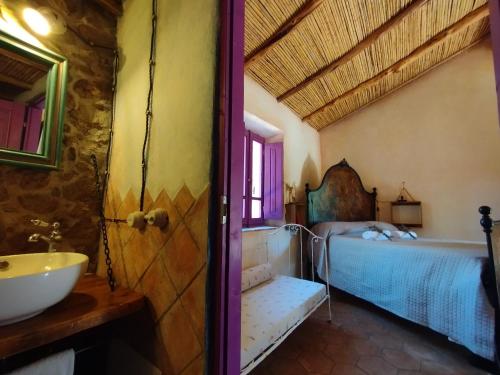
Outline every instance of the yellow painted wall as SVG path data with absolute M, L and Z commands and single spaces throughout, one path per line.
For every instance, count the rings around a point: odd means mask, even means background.
M 276 99 L 250 77 L 245 76 L 244 86 L 245 96 L 244 109 L 284 131 L 284 182 L 291 185 L 295 184 L 297 189 L 297 199 L 302 200 L 304 196 L 304 187 L 307 182 L 314 184 L 318 183 L 320 178 L 321 159 L 319 134 L 316 130 L 304 123 L 288 108 L 282 104 L 278 103 Z
M 497 111 L 491 44 L 487 40 L 391 95 L 334 125 L 320 132 L 322 165 L 322 171 L 344 158 L 357 170 L 367 188 L 378 187 L 381 201 L 394 200 L 397 196 L 401 182 L 405 181 L 408 189 L 416 199 L 423 202 L 423 228 L 420 232 L 422 236 L 471 240 L 485 240 L 479 222 L 478 207 L 484 203 L 492 206 L 495 217 L 500 218 L 500 130 Z M 382 203 L 382 218 L 386 217 L 387 203 Z
M 163 229 L 150 226 L 141 231 L 133 229 L 122 223 L 108 223 L 108 233 L 114 272 L 117 282 L 146 296 L 149 310 L 149 324 L 133 328 L 146 334 L 138 337 L 134 330 L 123 332 L 126 341 L 152 364 L 166 374 L 203 374 L 205 365 L 205 324 L 210 176 L 215 89 L 218 12 L 218 0 L 158 0 L 158 31 L 155 86 L 151 140 L 149 147 L 149 167 L 144 211 L 163 207 L 168 213 L 170 223 Z M 141 185 L 141 155 L 145 129 L 146 105 L 149 83 L 149 47 L 151 31 L 151 2 L 139 0 L 126 0 L 124 4 L 124 13 L 118 23 L 118 45 L 120 49 L 120 70 L 118 78 L 115 131 L 108 193 L 106 199 L 106 217 L 126 218 L 131 212 L 138 210 Z M 101 248 L 98 273 L 105 276 L 104 252 Z M 123 358 L 122 367 L 132 368 L 131 358 Z M 142 373 L 149 373 L 149 365 L 142 368 Z
M 195 196 L 199 195 L 208 184 L 210 163 L 216 52 L 215 46 L 216 35 L 217 0 L 159 0 L 158 20 L 157 65 L 149 166 L 148 187 L 154 197 L 164 188 L 170 196 L 174 196 L 185 183 Z M 118 25 L 118 43 L 121 53 L 122 65 L 118 79 L 116 129 L 113 151 L 112 176 L 114 185 L 124 196 L 131 186 L 135 193 L 140 192 L 140 181 L 141 149 L 144 136 L 146 97 L 149 85 L 147 68 L 149 53 L 151 1 L 127 0 L 123 16 Z

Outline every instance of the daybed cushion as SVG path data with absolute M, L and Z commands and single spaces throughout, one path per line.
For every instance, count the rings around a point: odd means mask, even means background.
M 242 292 L 243 292 L 251 288 L 259 285 L 266 281 L 270 280 L 274 277 L 274 273 L 272 269 L 272 265 L 268 263 L 260 265 L 243 270 L 242 275 Z
M 312 310 L 322 299 L 326 294 L 326 289 L 324 285 L 306 280 L 279 275 L 272 280 L 246 291 L 242 295 L 242 326 L 241 349 L 241 365 L 242 369 L 285 333 Z

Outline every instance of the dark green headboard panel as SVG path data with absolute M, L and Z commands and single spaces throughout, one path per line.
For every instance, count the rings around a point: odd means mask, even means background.
M 367 192 L 364 188 L 361 180 L 357 172 L 343 159 L 341 162 L 331 167 L 327 170 L 320 186 L 316 190 L 311 190 L 308 183 L 306 186 L 306 215 L 307 225 L 310 227 L 318 223 L 334 221 L 365 221 L 376 220 L 376 188 L 371 192 Z

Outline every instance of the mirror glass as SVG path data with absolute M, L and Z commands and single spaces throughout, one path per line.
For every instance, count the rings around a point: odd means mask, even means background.
M 0 161 L 21 166 L 52 168 L 57 168 L 59 164 L 63 123 L 67 67 L 66 59 L 50 51 L 30 45 L 8 34 L 0 32 Z
M 38 154 L 42 153 L 41 139 L 43 132 L 47 80 L 51 66 L 31 60 L 19 54 L 11 52 L 5 48 L 0 48 L 0 148 Z

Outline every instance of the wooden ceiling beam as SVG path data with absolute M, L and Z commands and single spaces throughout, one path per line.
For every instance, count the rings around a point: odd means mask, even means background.
M 316 80 L 334 71 L 341 66 L 354 58 L 372 45 L 386 32 L 392 29 L 402 22 L 406 17 L 430 0 L 416 0 L 409 5 L 401 10 L 395 15 L 370 34 L 358 44 L 334 61 L 308 77 L 296 86 L 290 89 L 276 98 L 280 102 L 300 91 Z
M 433 37 L 414 50 L 407 56 L 371 78 L 364 81 L 355 87 L 339 96 L 301 119 L 304 121 L 308 121 L 314 116 L 324 111 L 346 97 L 353 95 L 379 82 L 383 79 L 392 74 L 397 73 L 407 66 L 420 58 L 438 45 L 452 36 L 456 33 L 481 20 L 489 15 L 488 3 L 469 13 L 460 20 L 455 23 Z
M 281 27 L 257 48 L 245 57 L 245 68 L 259 59 L 266 54 L 266 52 L 293 30 L 309 15 L 321 5 L 324 0 L 309 0 L 301 6 Z
M 30 83 L 23 81 L 20 80 L 4 74 L 0 72 L 0 83 L 5 83 L 12 86 L 25 90 L 29 90 L 33 87 Z
M 94 2 L 113 15 L 117 17 L 122 15 L 123 11 L 122 4 L 121 0 L 93 0 Z

